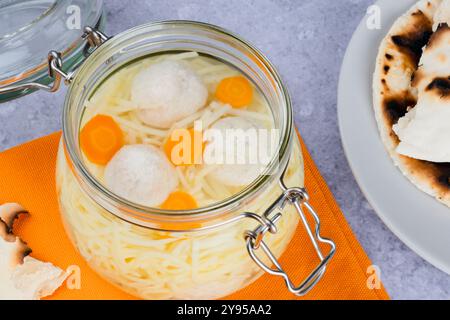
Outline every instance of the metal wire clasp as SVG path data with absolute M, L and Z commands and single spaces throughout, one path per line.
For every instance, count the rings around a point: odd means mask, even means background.
M 319 217 L 313 208 L 309 203 L 309 196 L 304 188 L 287 188 L 281 178 L 280 183 L 283 193 L 265 212 L 262 217 L 258 216 L 260 225 L 252 231 L 245 231 L 246 246 L 250 256 L 260 268 L 272 275 L 279 276 L 283 278 L 290 292 L 299 296 L 304 296 L 317 284 L 324 274 L 327 266 L 329 262 L 334 255 L 337 247 L 333 241 L 322 237 L 320 233 L 320 221 Z M 307 277 L 299 286 L 295 286 L 274 255 L 263 239 L 265 234 L 268 232 L 275 234 L 277 232 L 276 225 L 277 221 L 282 218 L 282 214 L 276 210 L 281 210 L 287 205 L 293 205 L 298 213 L 310 239 L 320 260 L 319 264 Z M 257 256 L 256 252 L 261 250 L 268 257 L 273 267 L 267 265 Z M 313 217 L 315 226 L 314 233 L 307 220 L 304 209 Z M 320 247 L 320 242 L 330 246 L 330 250 L 325 257 Z M 247 217 L 255 218 L 251 214 L 247 213 Z
M 50 92 L 55 92 L 59 89 L 63 78 L 66 85 L 70 84 L 74 76 L 75 70 L 68 72 L 63 71 L 63 66 L 62 53 L 53 50 L 49 52 L 47 59 L 48 63 L 48 75 L 53 81 L 51 84 L 47 85 L 36 82 L 22 83 L 22 84 L 0 87 L 0 94 L 29 89 L 34 90 L 38 89 Z M 84 50 L 84 54 L 87 55 L 91 53 L 109 39 L 108 37 L 98 30 L 91 27 L 85 27 L 82 39 L 87 42 L 87 44 Z

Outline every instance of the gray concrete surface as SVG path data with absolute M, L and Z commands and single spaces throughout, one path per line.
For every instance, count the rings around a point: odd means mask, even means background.
M 155 20 L 172 19 L 186 19 L 203 21 L 220 25 L 242 35 L 261 49 L 276 65 L 290 89 L 295 108 L 296 122 L 313 156 L 358 238 L 373 262 L 381 268 L 383 281 L 393 299 L 450 299 L 450 277 L 431 266 L 402 244 L 382 223 L 364 198 L 353 177 L 343 152 L 338 131 L 336 105 L 337 86 L 340 67 L 346 47 L 354 30 L 373 0 L 255 0 L 251 1 L 233 0 L 207 1 L 105 0 L 107 12 L 107 33 L 114 34 L 136 25 Z M 0 151 L 29 140 L 40 137 L 60 129 L 61 110 L 64 97 L 64 90 L 56 94 L 38 93 L 0 106 Z

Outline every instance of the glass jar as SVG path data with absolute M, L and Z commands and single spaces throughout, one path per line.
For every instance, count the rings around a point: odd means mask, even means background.
M 73 243 L 92 268 L 109 281 L 133 295 L 148 299 L 215 299 L 231 294 L 255 281 L 264 271 L 283 278 L 289 290 L 296 295 L 304 295 L 319 281 L 335 251 L 335 243 L 320 236 L 320 220 L 308 202 L 308 195 L 303 187 L 304 173 L 300 144 L 294 129 L 291 103 L 288 93 L 274 67 L 257 49 L 235 35 L 215 26 L 190 21 L 166 21 L 137 27 L 111 38 L 92 28 L 86 28 L 84 38 L 91 48 L 91 54 L 76 71 L 63 71 L 61 56 L 57 51 L 49 54 L 49 70 L 55 81 L 48 87 L 55 91 L 63 79 L 69 86 L 63 113 L 63 135 L 58 155 L 56 173 L 57 193 L 64 225 Z M 192 51 L 220 60 L 237 68 L 255 83 L 268 102 L 280 137 L 276 155 L 258 179 L 230 198 L 201 209 L 175 212 L 140 206 L 112 193 L 96 180 L 83 163 L 79 142 L 79 134 L 85 103 L 111 74 L 138 59 L 157 54 Z M 278 261 L 294 235 L 299 221 L 303 224 L 321 262 L 298 287 L 294 285 Z M 319 243 L 329 244 L 330 250 L 325 256 Z M 308 216 L 313 217 L 314 229 L 308 224 Z
M 46 56 L 50 48 L 59 51 L 64 60 L 65 68 L 74 68 L 85 59 L 85 43 L 81 38 L 84 26 L 90 25 L 102 30 L 104 24 L 103 5 L 103 0 L 0 0 L 0 101 L 4 102 L 24 95 L 49 84 L 52 80 L 48 73 Z M 42 87 L 26 85 L 31 83 L 39 84 Z M 8 91 L 1 90 L 5 86 L 10 87 Z M 11 90 L 12 85 L 16 90 Z

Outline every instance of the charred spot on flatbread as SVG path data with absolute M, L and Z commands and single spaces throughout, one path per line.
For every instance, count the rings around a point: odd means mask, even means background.
M 391 126 L 397 123 L 399 119 L 405 115 L 410 107 L 414 106 L 417 102 L 415 97 L 414 97 L 407 91 L 399 94 L 392 95 L 384 98 L 384 104 L 386 120 L 389 124 Z
M 433 32 L 432 29 L 432 23 L 422 11 L 418 10 L 411 15 L 412 20 L 410 25 L 409 25 L 408 29 L 404 30 L 402 34 L 395 35 L 391 37 L 392 42 L 397 46 L 397 49 L 408 57 L 414 65 L 418 65 L 422 53 L 422 49 L 428 42 Z
M 448 193 L 450 190 L 450 163 L 437 163 L 410 158 L 406 156 L 399 155 L 401 162 L 410 174 L 416 178 L 422 181 L 427 181 L 428 185 L 433 189 L 436 194 L 436 196 L 441 198 L 447 196 L 448 198 Z
M 426 90 L 436 92 L 436 94 L 440 96 L 442 98 L 449 98 L 450 96 L 450 76 L 446 78 L 437 78 L 432 81 L 427 87 Z
M 427 179 L 429 180 L 433 188 L 439 193 L 444 193 L 450 191 L 450 163 L 437 163 L 412 159 L 411 164 L 421 170 L 424 175 L 428 175 Z
M 439 172 L 438 181 L 444 189 L 445 188 L 450 189 L 450 163 L 445 163 L 441 164 L 435 164 Z

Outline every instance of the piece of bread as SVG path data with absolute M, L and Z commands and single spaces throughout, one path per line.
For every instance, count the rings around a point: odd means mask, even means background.
M 28 213 L 19 204 L 9 203 L 0 206 L 0 300 L 37 300 L 50 295 L 54 293 L 56 289 L 60 287 L 67 277 L 67 273 L 49 263 L 45 263 L 28 256 L 32 251 L 23 240 L 13 234 L 13 225 L 14 221 L 19 215 Z
M 393 129 L 393 127 L 410 109 L 416 105 L 418 97 L 418 88 L 412 86 L 412 79 L 418 68 L 423 49 L 428 43 L 433 33 L 433 25 L 436 29 L 434 17 L 443 0 L 422 0 L 417 3 L 405 14 L 396 21 L 381 44 L 376 62 L 376 67 L 373 79 L 373 97 L 375 114 L 382 140 L 395 164 L 410 181 L 423 191 L 436 198 L 443 203 L 450 207 L 450 163 L 436 163 L 419 160 L 400 155 L 396 150 L 400 141 Z M 438 16 L 446 16 L 442 12 Z

